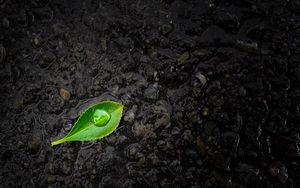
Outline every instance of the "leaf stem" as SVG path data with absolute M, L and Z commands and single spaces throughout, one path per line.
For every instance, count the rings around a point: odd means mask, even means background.
M 66 139 L 62 138 L 62 139 L 52 142 L 51 141 L 51 146 L 54 146 L 62 143 L 66 141 Z

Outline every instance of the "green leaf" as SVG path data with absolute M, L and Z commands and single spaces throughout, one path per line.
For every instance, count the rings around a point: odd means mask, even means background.
M 100 139 L 112 133 L 118 126 L 122 116 L 123 105 L 119 103 L 111 101 L 103 101 L 93 105 L 89 107 L 83 112 L 75 123 L 68 135 L 61 139 L 51 143 L 52 146 L 60 144 L 64 142 L 75 141 L 88 141 Z

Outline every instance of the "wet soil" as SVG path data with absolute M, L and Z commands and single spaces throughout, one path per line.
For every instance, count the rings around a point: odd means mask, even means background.
M 149 0 L 73 0 L 36 0 L 28 1 L 0 0 L 0 138 L 0 187 L 191 187 L 300 187 L 300 62 L 300 5 L 298 0 L 238 0 L 163 0 L 159 1 Z M 98 141 L 65 143 L 56 147 L 49 144 L 67 133 L 80 112 L 90 104 L 106 98 L 124 103 L 124 115 L 116 132 L 104 139 Z

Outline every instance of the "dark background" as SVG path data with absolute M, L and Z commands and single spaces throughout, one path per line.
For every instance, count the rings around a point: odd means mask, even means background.
M 300 67 L 299 63 L 300 29 L 300 3 L 295 0 L 227 0 L 163 0 L 159 1 L 149 0 L 30 0 L 0 0 L 0 166 L 0 187 L 191 187 L 300 187 L 299 147 L 300 115 Z M 79 113 L 90 104 L 106 98 L 122 102 L 125 106 L 123 118 L 117 131 L 101 141 L 65 143 L 52 148 L 50 142 L 61 138 L 69 131 Z

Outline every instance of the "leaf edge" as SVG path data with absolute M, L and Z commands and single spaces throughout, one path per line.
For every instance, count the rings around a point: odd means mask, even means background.
M 123 115 L 123 111 L 124 105 L 121 103 L 115 101 L 111 101 L 107 100 L 106 101 L 102 101 L 97 103 L 95 103 L 87 107 L 86 110 L 83 111 L 77 119 L 72 128 L 68 134 L 62 138 L 58 140 L 51 142 L 51 146 L 53 147 L 53 146 L 61 144 L 65 142 L 78 141 L 89 141 L 96 140 L 100 139 L 109 135 L 116 130 L 114 129 L 110 132 L 109 132 L 101 137 L 93 138 L 86 140 L 68 140 L 68 138 L 70 138 L 75 135 L 70 135 L 70 134 L 80 118 L 84 115 L 87 110 L 97 105 L 99 105 L 103 103 L 114 103 L 118 105 L 119 107 L 115 109 L 118 110 L 120 109 L 121 115 L 117 122 L 117 126 L 118 126 L 121 120 Z M 85 129 L 88 128 L 87 126 Z

